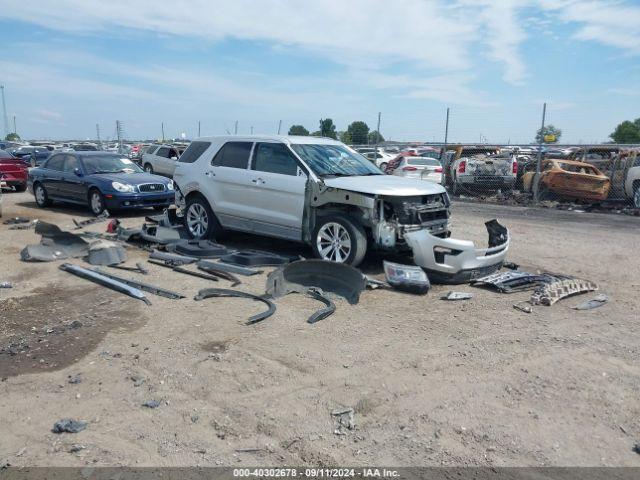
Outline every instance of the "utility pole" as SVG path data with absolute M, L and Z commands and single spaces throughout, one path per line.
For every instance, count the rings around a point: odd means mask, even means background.
M 539 200 L 539 182 L 541 165 L 542 153 L 542 145 L 544 138 L 544 131 L 546 111 L 546 101 L 543 105 L 542 118 L 541 127 L 540 134 L 541 132 L 540 138 L 538 144 L 538 150 L 536 168 L 536 179 L 539 181 L 535 184 L 534 195 L 534 201 L 537 203 Z
M 198 121 L 198 137 L 202 136 L 201 135 L 201 123 L 202 122 Z
M 374 158 L 376 158 L 378 153 L 378 148 L 380 133 L 379 133 L 381 121 L 381 112 L 379 112 L 378 115 L 375 145 L 375 151 L 374 149 L 375 154 Z
M 164 126 L 164 122 L 161 122 L 162 138 L 162 143 L 165 143 L 165 139 Z
M 450 109 L 448 106 L 446 110 L 445 132 L 444 139 L 444 144 L 441 153 L 440 160 L 443 167 L 444 173 L 444 181 L 445 186 L 448 182 L 447 179 L 449 175 L 449 169 L 447 153 L 448 133 L 449 127 L 449 123 Z
M 14 134 L 18 135 L 17 134 L 16 119 L 16 118 L 15 114 L 13 117 Z
M 10 134 L 9 129 L 9 125 L 6 107 L 5 97 L 4 90 L 4 85 L 0 85 L 1 94 L 2 98 L 3 112 L 4 125 L 5 133 L 5 137 Z
M 235 122 L 234 135 L 237 135 L 238 131 L 238 121 L 236 120 Z
M 277 134 L 280 135 L 281 131 L 282 120 L 279 120 Z
M 123 136 L 123 124 L 120 120 L 116 120 L 116 130 L 118 145 L 118 153 L 122 155 L 123 149 L 123 144 L 122 146 Z

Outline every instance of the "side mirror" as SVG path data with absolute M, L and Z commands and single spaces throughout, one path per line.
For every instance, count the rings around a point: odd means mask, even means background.
M 79 177 L 82 177 L 83 175 L 81 170 L 79 169 L 81 168 L 75 168 L 74 170 L 74 174 Z

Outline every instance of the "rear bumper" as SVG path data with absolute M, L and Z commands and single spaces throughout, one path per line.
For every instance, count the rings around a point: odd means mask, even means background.
M 131 209 L 153 207 L 167 207 L 174 203 L 175 199 L 175 195 L 174 192 L 167 192 L 167 193 L 147 195 L 135 194 L 104 194 L 105 204 L 107 209 Z
M 489 189 L 512 188 L 515 184 L 516 180 L 516 176 L 484 176 L 464 175 L 456 176 L 456 181 L 457 183 L 466 187 L 480 189 Z
M 472 241 L 437 237 L 432 235 L 426 230 L 422 230 L 406 233 L 404 237 L 407 243 L 412 248 L 415 263 L 426 271 L 431 281 L 435 283 L 456 284 L 465 283 L 491 273 L 501 268 L 508 250 L 510 241 L 508 230 L 494 220 L 486 223 L 489 236 L 489 248 L 477 249 Z

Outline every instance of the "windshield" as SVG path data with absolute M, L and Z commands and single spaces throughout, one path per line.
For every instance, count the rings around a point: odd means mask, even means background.
M 352 176 L 375 175 L 382 175 L 383 173 L 367 159 L 360 155 L 353 152 L 341 145 L 330 145 L 294 144 L 290 146 L 310 168 L 315 173 L 320 176 Z
M 138 173 L 143 171 L 129 159 L 113 155 L 83 157 L 83 163 L 87 174 L 108 173 Z

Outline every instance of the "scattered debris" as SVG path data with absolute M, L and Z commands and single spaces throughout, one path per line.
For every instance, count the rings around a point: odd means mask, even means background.
M 220 257 L 220 262 L 244 266 L 278 266 L 287 264 L 301 258 L 298 256 L 283 256 L 268 252 L 256 250 L 244 250 L 225 255 Z
M 553 281 L 560 277 L 547 274 L 533 274 L 523 271 L 507 271 L 492 274 L 472 281 L 472 286 L 491 286 L 503 293 L 510 293 L 533 289 L 539 286 Z M 571 277 L 562 277 L 566 279 Z
M 111 234 L 115 234 L 117 233 L 121 223 L 120 220 L 116 219 L 112 219 L 108 224 L 106 230 L 106 232 Z
M 335 312 L 336 308 L 335 304 L 329 298 L 325 296 L 323 291 L 321 289 L 314 287 L 307 288 L 306 295 L 324 303 L 326 307 L 315 312 L 307 319 L 307 323 L 313 324 L 321 320 L 326 318 L 331 315 Z
M 175 242 L 181 239 L 179 231 L 173 228 L 165 227 L 157 225 L 151 225 L 143 224 L 140 234 L 140 237 L 144 240 L 153 244 L 159 244 L 164 245 Z
M 53 425 L 52 432 L 57 434 L 64 433 L 77 433 L 86 429 L 87 423 L 83 421 L 68 418 L 60 420 Z
M 236 265 L 217 262 L 213 262 L 209 260 L 199 260 L 197 265 L 201 270 L 209 271 L 205 269 L 214 269 L 218 271 L 221 271 L 238 274 L 246 276 L 250 276 L 262 273 L 262 271 Z
M 379 288 L 384 289 L 391 289 L 392 287 L 387 283 L 383 281 L 378 280 L 365 275 L 366 287 L 368 289 L 374 290 Z
M 0 288 L 6 289 L 11 288 L 13 288 L 13 284 L 11 282 L 7 281 L 3 282 L 0 282 Z
M 76 226 L 75 230 L 81 229 L 87 226 L 95 224 L 101 222 L 106 221 L 107 218 L 109 218 L 109 214 L 107 210 L 104 210 L 101 214 L 96 217 L 81 221 L 74 220 L 73 218 L 73 222 Z
M 599 294 L 592 299 L 581 303 L 571 308 L 578 310 L 589 310 L 597 308 L 603 305 L 608 302 L 608 297 L 604 294 Z
M 25 217 L 13 217 L 3 221 L 4 226 L 5 225 L 14 225 L 30 223 L 32 219 Z
M 85 449 L 86 448 L 84 445 L 78 444 L 74 444 L 70 446 L 69 453 L 76 453 Z
M 190 264 L 199 260 L 194 257 L 189 257 L 177 254 L 158 251 L 159 250 L 153 250 L 149 257 L 151 259 L 160 260 L 170 265 L 176 266 Z
M 197 268 L 212 275 L 232 282 L 232 288 L 242 283 L 239 278 L 232 274 L 232 273 L 220 270 L 215 267 L 218 264 L 211 262 L 204 264 L 198 262 Z
M 455 301 L 462 300 L 467 300 L 473 298 L 473 294 L 472 293 L 452 291 L 449 291 L 447 294 L 440 297 L 441 300 Z
M 169 207 L 164 209 L 162 214 L 144 217 L 146 221 L 152 222 L 164 227 L 171 227 L 180 223 L 178 219 L 177 213 L 177 209 L 174 207 Z
M 514 270 L 518 270 L 520 266 L 517 264 L 513 262 L 504 262 L 502 265 L 502 267 L 507 269 Z
M 60 266 L 61 269 L 80 277 L 94 282 L 130 296 L 137 299 L 144 301 L 147 305 L 151 304 L 142 291 L 129 285 L 109 277 L 100 272 L 93 271 L 73 264 L 65 263 Z
M 388 283 L 393 287 L 398 290 L 421 295 L 426 294 L 430 288 L 430 282 L 425 272 L 419 266 L 412 266 L 383 261 L 385 276 Z
M 216 297 L 238 297 L 251 299 L 265 303 L 269 307 L 267 311 L 260 313 L 249 318 L 246 323 L 247 325 L 259 322 L 273 315 L 276 310 L 275 304 L 269 299 L 249 293 L 240 291 L 216 288 L 206 289 L 200 290 L 194 298 L 194 300 L 198 301 L 209 298 Z
M 144 407 L 152 409 L 158 408 L 160 406 L 160 402 L 158 400 L 152 399 L 144 402 L 142 405 Z
M 165 262 L 149 259 L 148 261 L 152 264 L 169 268 L 176 272 L 185 274 L 214 281 L 218 281 L 218 277 L 208 274 L 195 271 L 179 266 L 174 266 Z
M 566 297 L 586 292 L 598 290 L 598 286 L 594 283 L 588 280 L 574 278 L 558 277 L 553 281 L 539 287 L 532 293 L 530 303 L 533 305 L 544 305 L 549 306 Z
M 127 254 L 124 248 L 112 242 L 104 240 L 99 240 L 90 244 L 89 249 L 88 262 L 93 265 L 116 265 L 125 262 L 127 259 Z
M 70 374 L 68 377 L 68 383 L 71 384 L 77 384 L 81 383 L 82 380 L 80 374 L 78 374 L 71 376 Z
M 143 264 L 139 262 L 138 262 L 132 267 L 133 266 L 117 265 L 106 265 L 112 268 L 128 271 L 130 271 L 142 274 L 147 275 L 149 272 Z
M 10 230 L 28 230 L 34 227 L 38 223 L 37 219 L 25 224 L 21 224 L 13 225 L 8 228 Z
M 520 302 L 513 305 L 513 308 L 522 312 L 527 313 L 532 313 L 532 308 L 528 301 L 523 301 L 525 302 Z
M 190 240 L 184 239 L 167 245 L 166 247 L 167 251 L 191 257 L 202 258 L 218 258 L 229 253 L 228 249 L 224 246 L 208 240 Z
M 305 293 L 309 287 L 315 287 L 320 289 L 325 293 L 331 293 L 343 297 L 351 304 L 358 304 L 360 293 L 366 289 L 365 277 L 358 269 L 346 264 L 321 260 L 298 260 L 270 273 L 267 278 L 265 292 L 276 299 L 292 292 Z
M 41 240 L 40 244 L 34 245 L 27 245 L 20 253 L 22 261 L 53 261 L 61 259 L 83 257 L 87 255 L 89 250 L 89 244 L 78 235 L 60 230 L 56 225 L 40 221 L 36 224 L 35 233 L 41 235 Z
M 354 413 L 355 413 L 353 408 L 345 407 L 341 408 L 335 409 L 331 411 L 331 415 L 337 422 L 337 426 L 335 430 L 334 429 L 334 434 L 339 435 L 345 435 L 348 433 L 344 430 L 354 430 L 356 426 L 355 422 Z
M 138 387 L 143 385 L 145 382 L 145 378 L 140 375 L 136 374 L 132 374 L 129 378 L 133 381 L 134 387 Z
M 106 277 L 134 288 L 167 298 L 176 299 L 186 298 L 184 295 L 152 285 L 135 280 L 125 278 L 111 274 L 97 268 L 90 271 Z

